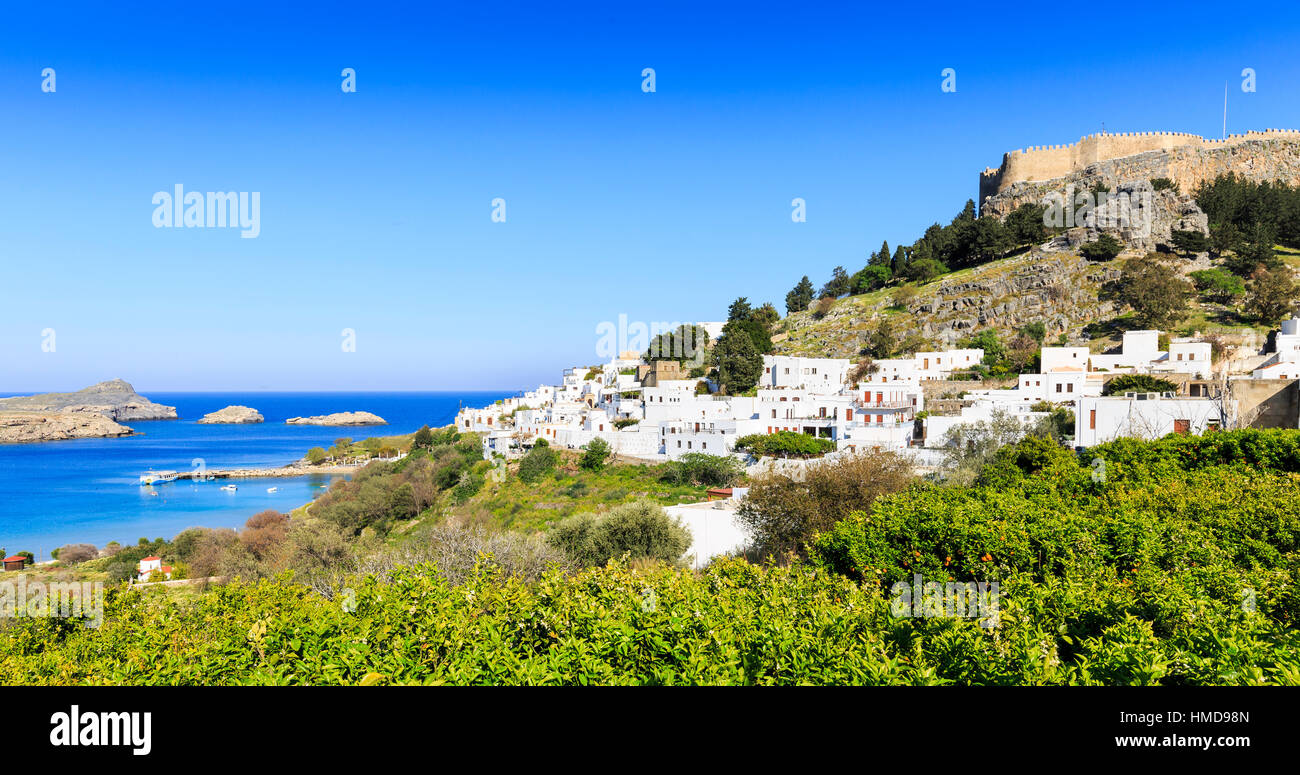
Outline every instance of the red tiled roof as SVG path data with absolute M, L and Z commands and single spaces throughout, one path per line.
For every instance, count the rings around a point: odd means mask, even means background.
M 147 561 L 149 561 L 160 560 L 161 558 L 157 556 L 151 556 L 143 558 L 142 562 Z
M 10 562 L 21 561 L 25 562 L 27 558 L 19 555 L 15 555 L 4 559 L 3 562 Z

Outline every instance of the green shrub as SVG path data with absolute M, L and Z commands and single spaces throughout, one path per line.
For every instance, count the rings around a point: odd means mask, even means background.
M 662 465 L 659 476 L 660 480 L 672 484 L 697 484 L 708 487 L 724 487 L 731 486 L 743 476 L 743 467 L 737 459 L 729 456 L 717 456 L 704 453 L 686 453 L 677 459 Z
M 518 475 L 521 480 L 527 483 L 533 483 L 548 473 L 554 470 L 558 456 L 556 452 L 549 447 L 543 439 L 534 444 L 533 449 L 521 459 L 518 470 Z
M 591 471 L 599 471 L 604 468 L 611 454 L 611 448 L 607 441 L 600 437 L 596 437 L 585 446 L 583 454 L 580 459 L 579 464 L 583 469 Z
M 659 505 L 649 500 L 640 500 L 615 507 L 604 513 L 585 513 L 573 516 L 557 524 L 547 535 L 548 542 L 560 549 L 574 562 L 584 566 L 597 566 L 627 554 L 632 559 L 652 559 L 672 562 L 681 557 L 692 541 L 689 531 L 667 515 Z
M 1123 244 L 1112 236 L 1108 234 L 1101 234 L 1097 240 L 1083 245 L 1080 249 L 1080 255 L 1090 261 L 1108 261 L 1115 258 L 1123 249 Z
M 796 457 L 817 457 L 835 449 L 834 441 L 792 431 L 779 431 L 772 434 L 753 434 L 738 438 L 734 445 L 737 450 L 746 450 L 759 457 L 770 456 L 785 458 Z
M 1115 377 L 1107 382 L 1103 388 L 1102 395 L 1106 396 L 1117 395 L 1121 396 L 1127 392 L 1155 392 L 1160 393 L 1177 391 L 1177 386 L 1172 382 L 1146 374 L 1128 374 Z

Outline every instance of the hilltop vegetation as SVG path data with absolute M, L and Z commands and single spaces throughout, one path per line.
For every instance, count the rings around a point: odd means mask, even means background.
M 1049 343 L 1093 342 L 1105 349 L 1124 328 L 1158 327 L 1183 334 L 1266 332 L 1295 310 L 1300 290 L 1293 277 L 1300 245 L 1300 190 L 1280 183 L 1259 183 L 1228 173 L 1183 196 L 1189 207 L 1204 210 L 1209 231 L 1174 230 L 1160 252 L 1136 250 L 1104 231 L 1092 242 L 1046 245 L 1043 241 L 1063 230 L 1042 227 L 1042 208 L 1023 204 L 1000 222 L 993 216 L 975 218 L 971 202 L 948 226 L 933 225 L 918 242 L 889 252 L 887 243 L 871 254 L 866 266 L 852 275 L 837 266 L 820 291 L 806 275 L 787 296 L 787 317 L 771 329 L 775 353 L 827 357 L 889 357 L 894 354 L 947 347 L 989 329 L 1008 341 L 1029 324 L 1044 324 Z M 1157 190 L 1173 184 L 1157 179 L 1151 182 Z
M 315 683 L 740 684 L 1300 684 L 1300 431 L 1241 431 L 1107 444 L 1082 457 L 1039 438 L 1004 449 L 969 488 L 916 483 L 848 516 L 811 538 L 807 560 L 758 566 L 737 558 L 716 562 L 703 573 L 647 562 L 575 571 L 557 562 L 541 571 L 516 548 L 447 569 L 437 561 L 380 564 L 376 572 L 358 572 L 324 595 L 287 576 L 215 588 L 187 598 L 118 589 L 108 593 L 104 624 L 97 630 L 62 619 L 18 619 L 6 624 L 0 643 L 0 680 L 6 683 L 293 684 Z M 997 585 L 997 608 L 964 616 L 901 605 L 898 584 L 910 585 L 919 572 L 927 583 Z

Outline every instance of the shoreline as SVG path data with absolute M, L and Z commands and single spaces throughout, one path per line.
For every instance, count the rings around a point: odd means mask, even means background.
M 340 464 L 325 466 L 315 466 L 295 463 L 284 466 L 269 468 L 237 468 L 178 472 L 168 471 L 152 472 L 156 477 L 167 477 L 165 481 L 155 482 L 160 485 L 172 481 L 204 481 L 210 479 L 294 478 L 315 475 L 344 475 L 354 473 L 362 468 L 362 464 Z M 154 482 L 147 482 L 142 479 L 141 486 L 153 486 Z M 142 477 L 151 475 L 146 473 Z

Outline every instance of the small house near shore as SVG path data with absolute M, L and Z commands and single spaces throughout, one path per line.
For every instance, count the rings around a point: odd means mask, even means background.
M 20 571 L 24 569 L 27 561 L 26 557 L 19 555 L 3 558 L 3 571 Z

